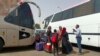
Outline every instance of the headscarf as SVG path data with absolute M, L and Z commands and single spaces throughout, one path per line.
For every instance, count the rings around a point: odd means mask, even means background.
M 61 36 L 62 35 L 63 36 L 66 32 L 66 28 L 64 27 L 63 27 Z

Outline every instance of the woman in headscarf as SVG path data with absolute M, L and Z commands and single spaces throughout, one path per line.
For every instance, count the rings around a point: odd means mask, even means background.
M 73 49 L 69 41 L 68 31 L 67 33 L 65 26 L 62 30 L 62 52 L 63 54 L 67 54 L 71 53 L 71 52 Z

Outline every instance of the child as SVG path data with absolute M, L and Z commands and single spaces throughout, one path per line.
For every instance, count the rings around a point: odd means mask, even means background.
M 58 37 L 57 31 L 58 30 L 54 29 L 54 32 L 52 36 L 52 42 L 54 49 L 53 51 L 54 55 L 55 56 L 57 54 L 57 56 L 58 56 Z M 57 53 L 56 53 L 56 52 L 57 52 Z

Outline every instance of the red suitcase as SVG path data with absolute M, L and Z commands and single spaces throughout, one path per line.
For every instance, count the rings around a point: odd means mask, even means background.
M 47 52 L 51 53 L 52 51 L 52 47 L 51 43 L 46 43 L 44 47 L 44 50 Z

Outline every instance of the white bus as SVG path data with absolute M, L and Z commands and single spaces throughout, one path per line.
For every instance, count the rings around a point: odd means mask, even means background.
M 35 35 L 34 30 L 35 30 L 34 27 L 35 22 L 34 24 L 34 19 L 33 15 L 32 10 L 30 7 L 30 4 L 29 3 L 33 4 L 34 5 L 40 10 L 40 9 L 36 4 L 32 2 L 24 2 L 24 3 L 18 6 L 13 10 L 5 17 L 1 16 L 0 19 L 0 50 L 4 47 L 8 47 L 21 46 L 25 46 L 32 45 L 34 42 L 34 33 Z
M 75 25 L 78 24 L 80 25 L 80 28 L 82 32 L 82 43 L 83 45 L 87 45 L 91 46 L 100 47 L 100 0 L 92 0 L 88 2 L 78 6 L 71 8 L 67 10 L 61 11 L 55 14 L 48 17 L 46 18 L 51 18 L 51 21 L 50 21 L 48 26 L 51 26 L 52 28 L 52 30 L 57 29 L 60 27 L 58 26 L 66 27 L 69 34 L 69 36 L 70 42 L 75 43 L 76 43 L 76 39 L 74 33 L 73 35 L 73 30 L 71 29 L 75 28 Z

